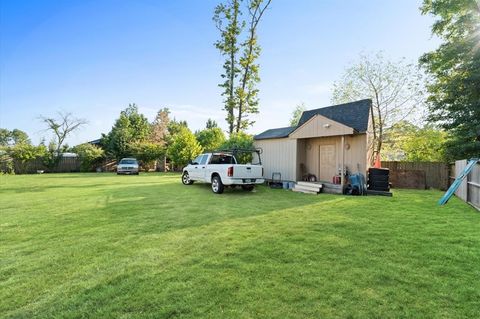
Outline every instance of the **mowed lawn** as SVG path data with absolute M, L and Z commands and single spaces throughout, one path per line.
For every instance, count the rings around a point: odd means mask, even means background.
M 7 318 L 327 318 L 480 318 L 480 213 L 454 197 L 445 207 L 438 207 L 436 203 L 442 192 L 396 190 L 393 197 L 354 197 L 322 194 L 315 196 L 260 187 L 253 193 L 227 190 L 223 195 L 214 195 L 206 184 L 182 185 L 178 174 L 142 174 L 138 176 L 117 176 L 113 174 L 47 174 L 41 175 L 0 176 L 0 316 Z

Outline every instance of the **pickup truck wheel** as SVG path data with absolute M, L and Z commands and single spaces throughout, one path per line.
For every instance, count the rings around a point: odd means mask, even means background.
M 242 185 L 242 189 L 245 191 L 252 191 L 254 189 L 254 185 Z
M 182 175 L 182 183 L 185 185 L 189 185 L 193 184 L 193 182 L 190 178 L 188 172 L 184 172 Z
M 224 186 L 219 176 L 214 176 L 212 179 L 211 188 L 212 186 L 212 191 L 216 194 L 222 194 L 224 190 Z

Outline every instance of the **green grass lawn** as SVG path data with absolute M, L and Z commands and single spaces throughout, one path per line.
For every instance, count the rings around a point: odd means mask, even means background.
M 177 174 L 145 174 L 138 176 L 118 176 L 111 174 L 48 174 L 40 175 L 0 176 L 0 316 L 8 318 L 201 318 L 394 318 L 480 318 L 480 213 L 454 197 L 444 208 L 435 205 L 442 192 L 396 190 L 393 197 L 354 197 L 322 194 L 315 196 L 259 187 L 254 193 L 227 190 L 223 195 L 214 195 L 206 184 L 182 185 Z

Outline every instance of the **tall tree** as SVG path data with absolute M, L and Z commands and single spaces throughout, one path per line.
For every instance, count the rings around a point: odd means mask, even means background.
M 193 159 L 201 153 L 203 149 L 196 139 L 194 134 L 185 126 L 179 126 L 177 134 L 172 137 L 172 141 L 168 147 L 167 152 L 174 165 L 178 168 L 187 164 L 189 160 Z
M 10 143 L 11 135 L 10 130 L 4 128 L 0 128 L 0 146 L 8 146 Z
M 76 118 L 70 113 L 59 111 L 56 117 L 50 117 L 40 116 L 40 120 L 46 125 L 46 131 L 53 133 L 54 138 L 52 146 L 52 151 L 55 152 L 55 156 L 60 156 L 61 151 L 65 141 L 70 134 L 77 130 L 82 126 L 88 123 L 85 119 Z
M 272 0 L 248 0 L 246 5 L 242 7 L 242 0 L 230 0 L 217 6 L 213 17 L 222 38 L 214 44 L 227 59 L 223 65 L 224 71 L 221 77 L 225 80 L 219 86 L 225 89 L 222 94 L 225 98 L 224 102 L 227 115 L 226 119 L 228 124 L 230 134 L 244 130 L 254 122 L 249 119 L 249 115 L 258 113 L 258 90 L 256 86 L 259 81 L 259 66 L 257 60 L 260 54 L 260 47 L 258 43 L 258 25 Z M 249 11 L 247 20 L 242 19 L 242 10 Z M 241 41 L 243 31 L 248 24 L 247 32 L 244 36 L 244 41 Z M 237 57 L 241 49 L 242 55 Z
M 206 127 L 207 129 L 214 128 L 218 127 L 218 125 L 216 121 L 209 118 L 206 123 Z
M 218 149 L 225 141 L 225 136 L 223 132 L 220 128 L 216 127 L 208 128 L 201 131 L 195 133 L 196 138 L 205 151 L 213 151 Z
M 226 59 L 223 65 L 224 72 L 221 76 L 225 81 L 218 85 L 224 89 L 222 94 L 225 98 L 224 103 L 224 109 L 227 113 L 226 120 L 228 124 L 230 134 L 234 131 L 235 125 L 235 111 L 236 107 L 235 94 L 235 81 L 240 71 L 238 67 L 239 37 L 246 23 L 240 19 L 241 12 L 240 9 L 241 0 L 231 0 L 216 6 L 213 19 L 221 35 L 221 39 L 214 43 L 216 47 Z
M 31 142 L 29 138 L 27 133 L 21 130 L 17 129 L 13 129 L 11 132 L 11 136 L 12 142 L 14 145 L 23 143 L 30 144 Z
M 445 152 L 446 132 L 432 125 L 427 125 L 419 127 L 406 121 L 400 121 L 385 131 L 385 135 L 384 146 L 382 152 L 384 160 L 405 161 L 436 161 L 440 162 L 445 160 Z
M 253 114 L 258 113 L 258 91 L 256 84 L 260 81 L 259 72 L 259 66 L 256 62 L 260 54 L 261 49 L 258 43 L 258 26 L 261 19 L 272 0 L 250 0 L 248 4 L 249 19 L 248 26 L 248 35 L 246 41 L 242 44 L 243 50 L 243 55 L 239 61 L 241 68 L 241 77 L 239 85 L 235 90 L 236 98 L 238 101 L 238 112 L 237 117 L 236 132 L 243 130 L 255 123 L 248 119 L 249 114 Z
M 168 108 L 163 108 L 158 111 L 154 121 L 153 120 L 150 139 L 152 142 L 162 146 L 166 144 L 167 136 L 169 133 L 168 128 L 170 121 L 169 117 L 170 111 Z
M 188 128 L 188 124 L 184 119 L 183 121 L 181 120 L 179 121 L 174 118 L 169 124 L 168 127 L 168 131 L 170 136 L 172 136 L 180 132 L 182 128 Z
M 447 143 L 447 155 L 450 160 L 473 157 L 478 157 L 480 153 L 480 3 L 475 0 L 424 0 L 421 10 L 423 14 L 433 14 L 437 19 L 433 25 L 432 32 L 444 41 L 439 48 L 422 56 L 420 62 L 431 77 L 428 86 L 428 104 L 430 112 L 429 120 L 439 124 L 449 133 L 450 139 Z
M 407 63 L 404 59 L 397 61 L 388 61 L 381 52 L 373 56 L 361 55 L 358 62 L 347 68 L 341 79 L 334 83 L 332 103 L 344 103 L 367 98 L 372 100 L 371 116 L 373 127 L 373 139 L 371 147 L 373 156 L 381 152 L 385 130 L 400 121 L 408 119 L 412 121 L 422 116 L 424 96 L 423 88 L 424 84 L 422 74 L 415 65 Z
M 121 111 L 120 116 L 116 121 L 110 132 L 102 138 L 102 145 L 104 145 L 108 153 L 118 159 L 129 156 L 131 152 L 130 147 L 133 143 L 146 141 L 150 135 L 151 131 L 151 126 L 146 117 L 138 111 L 138 107 L 134 104 L 130 104 L 125 110 Z
M 29 138 L 27 133 L 23 131 L 18 129 L 14 129 L 11 131 L 7 129 L 1 128 L 0 129 L 0 146 L 7 146 L 19 144 L 31 144 L 31 142 Z
M 292 116 L 290 120 L 290 126 L 297 126 L 304 111 L 306 111 L 306 107 L 304 102 L 303 102 L 298 105 L 297 105 L 292 113 Z

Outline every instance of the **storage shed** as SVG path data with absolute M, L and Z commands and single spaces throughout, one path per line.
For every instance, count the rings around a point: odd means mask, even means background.
M 277 172 L 281 173 L 282 180 L 289 181 L 302 181 L 307 176 L 315 176 L 317 180 L 331 183 L 336 176 L 340 176 L 347 171 L 354 173 L 360 172 L 365 174 L 369 165 L 371 136 L 368 132 L 372 132 L 371 119 L 371 111 L 372 103 L 370 99 L 304 111 L 297 126 L 270 129 L 254 137 L 256 147 L 262 149 L 262 162 L 264 166 L 266 179 L 271 178 L 272 174 Z M 341 178 L 342 185 L 345 179 Z

